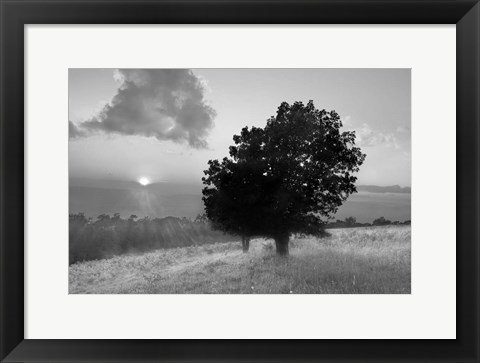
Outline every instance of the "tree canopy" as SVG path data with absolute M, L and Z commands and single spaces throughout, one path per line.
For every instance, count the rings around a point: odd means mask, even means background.
M 210 160 L 202 180 L 205 186 L 202 192 L 206 214 L 214 228 L 244 236 L 261 236 L 275 239 L 278 254 L 288 254 L 288 241 L 291 233 L 298 233 L 319 235 L 323 233 L 325 220 L 333 215 L 350 194 L 356 192 L 354 173 L 358 172 L 365 158 L 359 147 L 355 147 L 355 131 L 341 131 L 342 123 L 336 111 L 317 110 L 311 100 L 305 106 L 301 101 L 290 105 L 284 101 L 278 108 L 276 116 L 269 118 L 264 128 L 255 127 L 242 129 L 240 135 L 233 135 L 234 146 L 230 146 L 229 155 L 222 160 Z

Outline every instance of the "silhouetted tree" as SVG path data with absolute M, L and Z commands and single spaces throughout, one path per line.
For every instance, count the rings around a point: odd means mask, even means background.
M 356 221 L 357 222 L 355 217 L 348 217 L 345 219 L 345 223 L 347 227 L 354 227 L 356 225 Z
M 382 217 L 375 219 L 372 224 L 378 226 L 386 225 L 391 224 L 391 221 L 386 219 L 382 216 Z
M 219 187 L 218 189 L 206 188 L 203 190 L 206 213 L 212 224 L 213 228 L 241 236 L 243 252 L 247 252 L 249 248 L 249 242 L 251 237 L 260 227 L 261 221 L 257 219 L 259 203 L 262 197 L 262 181 L 263 177 L 260 170 L 257 166 L 258 163 L 254 161 L 250 163 L 245 161 L 235 162 L 225 158 L 221 165 L 217 160 L 209 161 L 211 175 L 210 181 Z
M 230 147 L 230 158 L 209 161 L 209 168 L 205 171 L 203 197 L 206 213 L 214 228 L 245 236 L 256 235 L 275 239 L 277 254 L 287 255 L 290 233 L 302 233 L 320 235 L 324 234 L 324 223 L 322 219 L 330 217 L 347 198 L 351 194 L 356 192 L 355 184 L 356 178 L 353 173 L 357 172 L 365 157 L 359 148 L 354 146 L 355 132 L 341 132 L 342 123 L 338 114 L 334 111 L 317 110 L 311 100 L 306 106 L 301 102 L 295 102 L 292 106 L 285 102 L 280 105 L 276 115 L 269 119 L 265 128 L 243 128 L 240 135 L 233 136 L 235 145 Z

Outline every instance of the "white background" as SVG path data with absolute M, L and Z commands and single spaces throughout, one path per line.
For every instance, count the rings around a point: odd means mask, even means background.
M 25 339 L 79 338 L 424 338 L 455 338 L 455 187 L 455 26 L 448 26 L 121 26 L 26 26 L 26 95 L 26 224 Z M 412 68 L 412 295 L 68 295 L 68 67 L 75 68 L 251 68 L 366 68 Z M 290 51 L 278 52 L 287 46 Z

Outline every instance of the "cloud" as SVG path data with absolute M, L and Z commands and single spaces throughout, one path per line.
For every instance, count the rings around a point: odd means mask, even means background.
M 364 123 L 360 128 L 356 129 L 356 142 L 359 146 L 370 147 L 378 146 L 383 145 L 392 146 L 399 149 L 399 142 L 395 134 L 391 133 L 387 133 L 377 132 L 373 131 L 368 124 Z
M 121 84 L 116 94 L 113 98 L 97 115 L 75 127 L 69 126 L 71 137 L 82 137 L 98 132 L 110 134 L 131 135 L 154 137 L 159 140 L 171 140 L 177 142 L 186 142 L 194 148 L 207 148 L 206 137 L 214 125 L 213 121 L 216 115 L 215 110 L 207 104 L 204 98 L 205 90 L 204 81 L 195 75 L 191 70 L 179 69 L 119 69 L 114 72 L 114 78 Z
M 75 125 L 72 121 L 69 120 L 68 122 L 69 128 L 69 138 L 72 139 L 80 138 L 85 136 L 85 132 L 79 129 L 79 127 Z

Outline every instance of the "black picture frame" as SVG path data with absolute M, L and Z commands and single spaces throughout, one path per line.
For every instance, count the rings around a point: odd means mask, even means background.
M 477 0 L 325 0 L 280 0 L 276 1 L 260 0 L 165 0 L 95 0 L 1 0 L 1 105 L 0 212 L 1 234 L 0 359 L 5 362 L 167 362 L 212 362 L 301 362 L 306 361 L 357 362 L 480 362 L 479 327 L 479 209 L 480 43 L 480 5 Z M 24 222 L 24 147 L 24 25 L 29 24 L 154 24 L 158 23 L 226 24 L 230 23 L 261 24 L 456 24 L 457 107 L 456 124 L 457 165 L 456 169 L 457 195 L 457 339 L 451 340 L 198 340 L 24 340 Z

